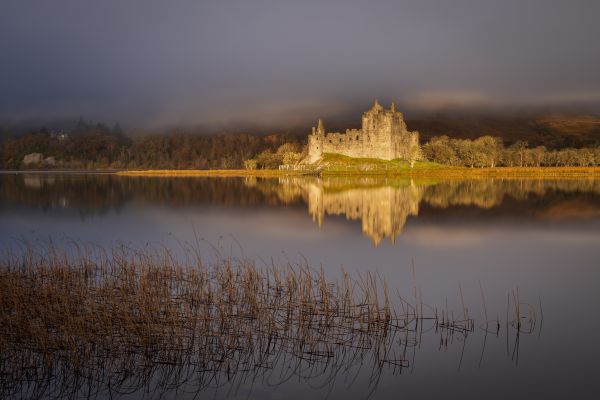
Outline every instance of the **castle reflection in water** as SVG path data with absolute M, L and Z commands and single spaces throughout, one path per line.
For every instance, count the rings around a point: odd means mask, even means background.
M 327 216 L 345 216 L 348 220 L 360 221 L 363 234 L 371 239 L 376 247 L 386 238 L 392 243 L 401 235 L 409 217 L 419 216 L 420 205 L 425 205 L 435 209 L 444 209 L 461 206 L 488 209 L 501 206 L 508 198 L 522 204 L 546 196 L 549 207 L 542 207 L 538 204 L 538 217 L 555 217 L 563 215 L 570 217 L 600 217 L 597 197 L 600 192 L 600 181 L 596 180 L 479 179 L 436 182 L 410 179 L 364 178 L 339 177 L 322 179 L 301 177 L 279 178 L 278 194 L 283 202 L 290 202 L 297 196 L 302 197 L 312 218 L 321 228 Z M 591 194 L 596 201 L 576 204 L 577 212 L 573 215 L 573 204 L 565 201 L 564 194 L 586 192 Z M 246 180 L 249 186 L 262 185 L 252 180 Z
M 13 215 L 18 212 L 28 213 L 34 209 L 65 215 L 74 215 L 79 218 L 146 206 L 160 206 L 175 210 L 185 207 L 203 207 L 209 204 L 238 208 L 267 205 L 271 207 L 290 206 L 304 208 L 319 226 L 325 225 L 327 217 L 342 216 L 352 221 L 360 221 L 363 234 L 371 239 L 376 246 L 386 239 L 393 243 L 404 230 L 408 219 L 460 215 L 461 220 L 471 217 L 478 220 L 484 216 L 503 220 L 509 217 L 547 219 L 600 219 L 600 179 L 494 179 L 444 180 L 374 177 L 319 177 L 304 176 L 273 178 L 130 178 L 113 175 L 71 174 L 0 174 L 0 211 Z M 491 210 L 483 214 L 476 210 Z
M 321 180 L 305 183 L 308 210 L 313 219 L 321 226 L 326 215 L 342 215 L 351 220 L 360 220 L 362 225 L 362 233 L 371 238 L 376 246 L 385 238 L 389 238 L 394 243 L 396 237 L 401 234 L 408 217 L 418 215 L 419 205 L 424 193 L 424 188 L 416 185 L 412 180 L 401 186 L 392 186 L 372 187 L 368 186 L 356 187 L 330 187 Z

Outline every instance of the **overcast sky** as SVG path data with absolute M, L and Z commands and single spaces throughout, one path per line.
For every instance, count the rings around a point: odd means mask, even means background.
M 142 0 L 1 0 L 0 5 L 0 120 L 11 120 L 86 116 L 107 121 L 119 121 L 126 126 L 153 127 L 196 124 L 211 126 L 301 124 L 308 118 L 335 116 L 370 104 L 375 97 L 385 102 L 394 99 L 414 108 L 431 109 L 448 106 L 470 107 L 474 106 L 533 105 L 577 102 L 600 103 L 600 1 L 596 0 L 408 0 L 352 1 L 216 0 L 174 0 L 164 1 Z

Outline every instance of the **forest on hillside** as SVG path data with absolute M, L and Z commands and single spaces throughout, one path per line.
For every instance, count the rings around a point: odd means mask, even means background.
M 245 160 L 257 158 L 261 161 L 261 167 L 277 167 L 283 160 L 283 151 L 301 152 L 305 138 L 287 134 L 256 135 L 243 133 L 206 135 L 179 133 L 139 135 L 131 136 L 123 134 L 120 130 L 110 129 L 101 124 L 80 128 L 68 133 L 52 133 L 45 130 L 41 130 L 20 135 L 4 135 L 0 143 L 0 169 L 52 168 L 63 169 L 122 169 L 129 168 L 182 169 L 228 169 L 243 168 Z M 40 154 L 40 158 L 27 163 L 23 162 L 27 155 Z
M 44 128 L 23 134 L 11 134 L 5 131 L 0 135 L 0 169 L 8 170 L 25 169 L 153 169 L 274 169 L 283 164 L 295 164 L 306 156 L 306 134 L 278 133 L 264 135 L 245 133 L 226 133 L 205 135 L 196 133 L 171 132 L 162 134 L 125 134 L 118 124 L 111 128 L 103 124 L 96 124 L 80 120 L 74 129 L 64 132 L 52 132 Z M 484 135 L 474 138 L 465 138 L 460 135 L 432 135 L 433 130 L 421 134 L 421 159 L 446 165 L 471 167 L 522 166 L 591 166 L 600 165 L 600 135 L 593 124 L 593 130 L 561 132 L 559 128 L 564 129 L 565 121 L 559 121 L 563 126 L 557 127 L 557 121 L 545 125 L 553 136 L 546 146 L 539 137 L 531 142 L 524 140 L 508 140 L 509 135 Z M 577 140 L 572 139 L 577 132 Z

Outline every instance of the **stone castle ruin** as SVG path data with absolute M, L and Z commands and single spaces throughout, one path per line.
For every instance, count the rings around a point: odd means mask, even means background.
M 317 126 L 312 128 L 312 132 L 308 138 L 308 156 L 306 161 L 311 164 L 321 159 L 324 153 L 335 153 L 357 158 L 377 158 L 386 160 L 399 159 L 410 159 L 415 157 L 419 149 L 419 133 L 408 131 L 401 112 L 396 111 L 394 102 L 389 109 L 385 109 L 375 100 L 373 107 L 362 115 L 362 129 L 347 129 L 345 133 L 331 132 L 326 133 L 322 120 L 319 119 Z

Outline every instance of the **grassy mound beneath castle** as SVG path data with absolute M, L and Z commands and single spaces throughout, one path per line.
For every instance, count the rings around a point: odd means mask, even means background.
M 413 170 L 427 170 L 444 168 L 443 165 L 431 162 L 423 161 L 417 161 L 411 169 L 409 161 L 401 159 L 386 160 L 375 158 L 355 158 L 339 154 L 329 153 L 324 153 L 322 159 L 317 163 L 316 167 L 322 171 L 328 173 L 341 172 L 380 173 L 383 171 L 406 172 Z
M 456 178 L 460 179 L 469 178 L 522 178 L 526 177 L 541 178 L 573 178 L 577 177 L 596 178 L 600 175 L 600 167 L 507 167 L 485 168 L 473 168 L 444 165 L 425 161 L 417 161 L 411 169 L 408 160 L 399 159 L 387 160 L 372 158 L 355 158 L 338 154 L 326 153 L 319 162 L 312 165 L 323 175 L 384 175 L 388 176 L 403 175 L 418 177 L 441 178 L 445 179 Z

